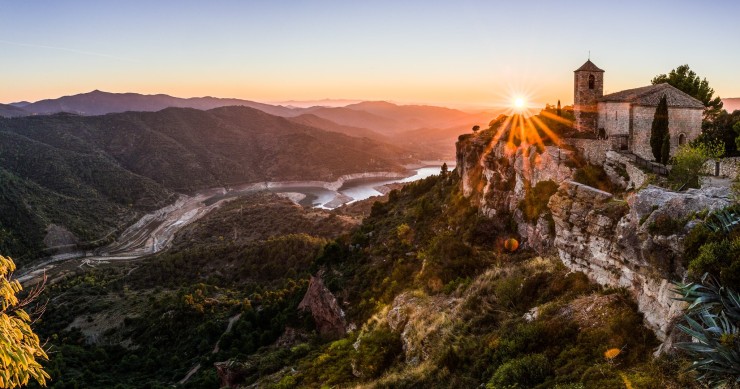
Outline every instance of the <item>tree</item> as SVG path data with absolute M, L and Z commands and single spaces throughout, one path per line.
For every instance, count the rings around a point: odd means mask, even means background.
M 560 100 L 558 100 L 557 105 L 557 116 L 562 116 L 561 104 Z
M 724 148 L 721 142 L 716 141 L 714 142 L 696 142 L 693 144 L 684 144 L 677 149 L 673 159 L 673 165 L 669 175 L 669 180 L 677 190 L 686 187 L 699 188 L 699 177 L 704 170 L 705 165 L 708 160 L 719 158 L 724 154 Z
M 661 148 L 661 158 L 660 162 L 664 165 L 667 165 L 669 161 L 670 151 L 670 133 L 666 133 L 666 134 L 663 140 Z
M 480 126 L 478 125 L 476 125 L 472 127 L 472 130 L 474 133 L 478 131 L 479 129 L 480 131 Z
M 663 160 L 662 155 L 662 147 L 664 139 L 668 133 L 669 122 L 668 121 L 668 109 L 666 96 L 664 95 L 661 99 L 654 115 L 654 118 L 651 129 L 651 134 L 650 143 L 652 152 L 654 156 L 655 160 L 659 162 Z
M 26 299 L 20 301 L 16 296 L 22 289 L 19 282 L 10 277 L 15 268 L 13 260 L 0 255 L 0 388 L 15 388 L 27 384 L 30 378 L 35 379 L 40 385 L 45 386 L 46 380 L 50 378 L 39 363 L 39 360 L 49 360 L 39 342 L 39 338 L 30 327 L 31 319 L 22 307 L 26 305 L 40 293 L 40 288 L 34 289 Z
M 735 139 L 737 150 L 740 150 L 740 121 L 739 121 L 735 123 L 732 128 L 733 130 L 737 135 L 737 136 Z
M 448 173 L 448 167 L 445 161 L 441 167 L 440 175 L 443 177 L 446 177 Z
M 714 90 L 709 85 L 705 77 L 703 80 L 692 71 L 687 64 L 678 67 L 667 74 L 662 74 L 658 75 L 651 80 L 652 84 L 667 83 L 701 101 L 706 108 L 704 115 L 705 120 L 710 121 L 718 115 L 722 109 L 723 104 L 719 96 L 713 98 Z

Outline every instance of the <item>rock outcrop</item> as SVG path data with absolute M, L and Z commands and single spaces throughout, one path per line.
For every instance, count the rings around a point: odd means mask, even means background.
M 683 255 L 683 239 L 698 221 L 691 221 L 698 212 L 718 210 L 730 204 L 730 190 L 715 188 L 677 192 L 651 186 L 630 195 L 624 200 L 615 199 L 612 194 L 571 181 L 574 171 L 571 152 L 557 147 L 548 147 L 538 150 L 534 147 L 507 148 L 505 142 L 493 142 L 490 134 L 463 136 L 457 145 L 457 170 L 460 175 L 463 194 L 484 214 L 493 218 L 512 217 L 524 245 L 541 253 L 552 248 L 556 249 L 561 261 L 572 270 L 584 272 L 589 278 L 605 286 L 626 288 L 632 294 L 647 324 L 661 340 L 668 340 L 675 318 L 682 312 L 683 304 L 674 299 L 671 282 L 686 276 L 686 259 Z M 644 185 L 647 176 L 628 161 L 628 156 L 608 151 L 603 167 L 612 181 L 624 188 L 637 189 Z M 546 214 L 533 222 L 525 220 L 519 206 L 529 190 L 539 183 L 548 179 L 560 185 L 558 191 L 550 198 Z
M 532 146 L 524 148 L 509 149 L 503 141 L 490 145 L 490 139 L 483 136 L 469 138 L 458 143 L 456 170 L 461 176 L 463 194 L 471 199 L 484 215 L 495 218 L 508 215 L 514 218 L 523 245 L 543 254 L 551 248 L 553 230 L 546 214 L 541 215 L 537 220 L 532 222 L 525 220 L 519 205 L 529 190 L 541 182 L 548 181 L 558 183 L 572 178 L 575 169 L 572 163 L 572 152 L 555 146 L 547 146 L 542 149 Z
M 310 280 L 308 289 L 298 307 L 299 310 L 310 312 L 315 322 L 318 333 L 325 337 L 340 337 L 345 335 L 346 331 L 346 324 L 344 314 L 339 305 L 334 295 L 325 286 L 321 278 L 312 276 Z
M 702 191 L 696 190 L 679 193 L 651 186 L 629 197 L 627 202 L 614 199 L 611 194 L 577 183 L 566 181 L 548 203 L 553 216 L 556 231 L 554 244 L 563 263 L 573 270 L 583 272 L 600 284 L 613 287 L 625 287 L 631 292 L 648 325 L 660 340 L 665 340 L 671 330 L 674 319 L 681 314 L 684 307 L 682 302 L 675 300 L 676 295 L 671 291 L 671 281 L 681 280 L 687 270 L 683 256 L 683 240 L 691 225 L 690 218 L 695 213 L 707 209 L 711 211 L 729 205 L 729 192 L 714 188 Z

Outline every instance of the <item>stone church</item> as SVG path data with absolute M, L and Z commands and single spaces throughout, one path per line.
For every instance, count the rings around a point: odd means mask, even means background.
M 596 133 L 600 138 L 611 140 L 613 149 L 631 152 L 647 160 L 654 160 L 650 145 L 650 132 L 656 109 L 662 97 L 666 96 L 669 115 L 669 128 L 672 156 L 678 146 L 694 139 L 701 133 L 701 125 L 704 105 L 698 100 L 668 84 L 651 85 L 603 95 L 604 79 L 604 72 L 589 60 L 574 72 L 574 104 L 575 126 L 578 131 Z

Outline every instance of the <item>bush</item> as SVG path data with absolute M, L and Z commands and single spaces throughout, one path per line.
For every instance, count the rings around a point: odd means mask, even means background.
M 673 187 L 677 189 L 688 188 L 699 188 L 699 177 L 704 171 L 704 165 L 708 160 L 721 157 L 724 153 L 724 146 L 720 141 L 715 142 L 688 144 L 679 146 L 672 160 L 672 167 L 668 178 Z
M 740 285 L 740 236 L 732 240 L 724 239 L 720 241 L 708 242 L 700 247 L 698 256 L 689 262 L 689 270 L 692 275 L 699 278 L 703 273 L 708 273 L 717 277 L 723 285 Z
M 548 209 L 547 206 L 550 197 L 558 191 L 558 185 L 553 181 L 550 180 L 538 182 L 532 189 L 531 187 L 527 188 L 524 199 L 519 203 L 518 207 L 523 213 L 525 220 L 529 222 L 536 222 L 542 213 Z
M 491 389 L 502 388 L 531 388 L 541 383 L 551 374 L 552 370 L 548 358 L 542 354 L 534 354 L 521 357 L 502 364 L 496 371 L 486 387 Z

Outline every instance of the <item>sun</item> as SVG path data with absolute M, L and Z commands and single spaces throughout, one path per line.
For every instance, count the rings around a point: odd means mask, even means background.
M 518 110 L 521 110 L 526 108 L 527 107 L 527 103 L 525 99 L 522 97 L 516 97 L 513 102 L 513 107 Z

